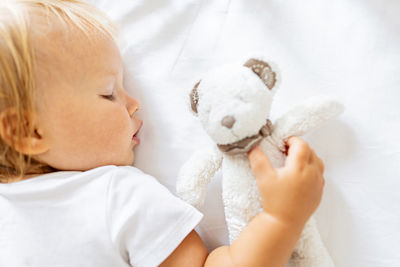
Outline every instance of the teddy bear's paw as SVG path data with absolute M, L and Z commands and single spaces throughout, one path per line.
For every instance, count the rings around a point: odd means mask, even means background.
M 204 204 L 205 194 L 201 192 L 185 191 L 179 191 L 181 192 L 177 192 L 177 195 L 183 200 L 189 204 L 197 208 L 199 208 Z

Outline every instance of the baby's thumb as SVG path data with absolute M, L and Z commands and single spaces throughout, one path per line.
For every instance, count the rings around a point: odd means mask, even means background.
M 272 179 L 276 176 L 270 174 L 276 173 L 275 172 L 275 170 L 271 164 L 268 158 L 258 145 L 249 152 L 248 151 L 248 155 L 250 166 L 256 179 Z

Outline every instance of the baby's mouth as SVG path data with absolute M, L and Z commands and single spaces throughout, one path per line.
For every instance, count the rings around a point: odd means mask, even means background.
M 132 140 L 138 144 L 140 144 L 140 140 L 137 136 L 143 124 L 143 121 L 141 121 L 141 123 L 139 127 L 135 133 L 132 137 Z
M 223 145 L 219 144 L 217 145 L 219 149 L 223 152 L 227 154 L 232 155 L 248 152 L 252 148 L 260 143 L 263 138 L 268 136 L 271 135 L 272 131 L 273 130 L 271 121 L 268 118 L 266 124 L 262 126 L 258 133 L 252 136 L 244 138 L 240 140 L 233 143 Z

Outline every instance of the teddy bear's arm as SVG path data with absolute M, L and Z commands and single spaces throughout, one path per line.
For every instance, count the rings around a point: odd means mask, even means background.
M 280 149 L 284 152 L 284 140 L 291 136 L 301 136 L 313 129 L 318 127 L 326 121 L 335 118 L 344 111 L 344 106 L 339 102 L 333 99 L 326 97 L 313 97 L 303 103 L 296 106 L 283 115 L 275 121 L 273 128 L 272 138 L 277 142 Z
M 201 206 L 204 202 L 207 186 L 216 172 L 221 166 L 223 156 L 221 152 L 215 148 L 211 149 L 206 149 L 195 152 L 185 164 L 181 168 L 178 175 L 176 189 L 177 194 L 184 200 L 197 208 Z

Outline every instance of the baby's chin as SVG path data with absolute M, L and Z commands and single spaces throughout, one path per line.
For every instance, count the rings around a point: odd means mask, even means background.
M 136 147 L 135 145 L 132 151 L 132 156 L 129 162 L 130 163 L 128 164 L 133 166 L 135 161 L 135 152 L 133 151 Z

